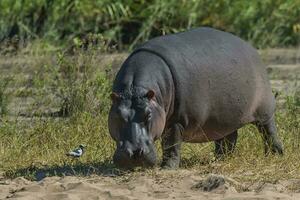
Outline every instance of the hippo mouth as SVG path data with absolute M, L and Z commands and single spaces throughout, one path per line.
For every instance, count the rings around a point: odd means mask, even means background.
M 156 149 L 155 151 L 154 145 L 151 145 L 148 152 L 146 153 L 141 154 L 139 151 L 135 151 L 131 154 L 133 155 L 128 154 L 127 152 L 120 148 L 117 148 L 113 157 L 113 161 L 116 166 L 123 169 L 132 169 L 136 167 L 143 167 L 148 168 L 152 167 L 156 165 L 157 158 L 156 153 Z

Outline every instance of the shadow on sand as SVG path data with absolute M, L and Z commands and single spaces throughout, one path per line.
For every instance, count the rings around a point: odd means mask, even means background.
M 84 176 L 97 175 L 113 177 L 123 175 L 127 172 L 119 169 L 112 164 L 110 159 L 106 161 L 98 163 L 80 163 L 80 162 L 70 165 L 63 165 L 38 167 L 32 166 L 26 168 L 22 168 L 15 171 L 6 172 L 5 176 L 10 177 L 8 178 L 24 177 L 30 180 L 39 181 L 47 177 L 58 176 Z

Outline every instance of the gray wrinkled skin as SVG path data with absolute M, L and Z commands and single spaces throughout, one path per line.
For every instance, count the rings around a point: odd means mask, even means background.
M 251 123 L 256 124 L 263 135 L 266 154 L 273 152 L 282 154 L 282 145 L 278 137 L 274 120 L 275 100 L 270 87 L 265 67 L 261 61 L 255 49 L 245 42 L 234 35 L 210 28 L 198 28 L 189 31 L 155 38 L 145 43 L 134 51 L 123 64 L 114 81 L 112 98 L 113 102 L 109 115 L 109 130 L 112 137 L 117 142 L 117 147 L 114 157 L 114 161 L 119 167 L 130 168 L 137 166 L 153 166 L 156 162 L 156 153 L 153 142 L 160 137 L 162 138 L 163 156 L 162 166 L 168 168 L 175 168 L 179 166 L 180 158 L 180 147 L 182 142 L 192 142 L 197 143 L 215 141 L 216 145 L 215 152 L 217 156 L 233 152 L 237 138 L 237 130 L 246 124 Z

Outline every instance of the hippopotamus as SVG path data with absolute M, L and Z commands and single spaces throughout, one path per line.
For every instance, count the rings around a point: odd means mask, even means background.
M 202 27 L 174 34 L 157 37 L 146 42 L 135 49 L 123 63 L 114 80 L 111 97 L 112 101 L 108 122 L 110 135 L 116 143 L 116 148 L 113 158 L 114 163 L 118 166 L 124 168 L 133 168 L 137 166 L 148 167 L 156 165 L 157 155 L 154 142 L 160 138 L 162 146 L 163 153 L 161 166 L 165 168 L 178 168 L 180 161 L 180 147 L 183 142 L 199 143 L 215 141 L 215 155 L 222 155 L 233 152 L 237 139 L 237 130 L 247 124 L 251 123 L 256 125 L 262 135 L 266 154 L 273 153 L 283 154 L 283 146 L 278 136 L 274 119 L 275 101 L 267 75 L 266 68 L 256 50 L 249 44 L 233 34 L 206 27 Z

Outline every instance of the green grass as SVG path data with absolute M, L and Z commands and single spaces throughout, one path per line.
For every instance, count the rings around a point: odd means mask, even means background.
M 70 166 L 70 167 L 74 167 L 79 164 L 84 164 L 91 167 L 96 164 L 109 164 L 114 147 L 113 143 L 112 143 L 107 131 L 106 116 L 102 116 L 94 117 L 87 113 L 75 118 L 55 120 L 55 119 L 49 120 L 37 119 L 34 125 L 28 127 L 21 122 L 17 123 L 13 122 L 4 122 L 1 128 L 1 170 L 4 170 L 9 176 L 28 175 L 36 169 Z M 82 143 L 87 145 L 87 153 L 78 161 L 71 159 L 64 154 Z
M 34 119 L 34 125 L 29 125 L 23 121 L 6 121 L 2 118 L 2 124 L 0 130 L 0 157 L 1 161 L 0 170 L 5 172 L 8 177 L 25 176 L 29 177 L 35 176 L 37 172 L 42 171 L 51 176 L 54 175 L 73 174 L 80 175 L 97 173 L 95 174 L 101 174 L 115 169 L 111 161 L 114 148 L 114 144 L 108 133 L 107 126 L 107 114 L 103 114 L 95 116 L 89 113 L 84 112 L 76 116 L 65 119 Z M 299 104 L 297 114 L 293 111 L 285 112 L 278 112 L 276 117 L 280 136 L 282 138 L 285 148 L 284 156 L 276 156 L 265 157 L 263 151 L 263 144 L 260 135 L 254 126 L 247 126 L 239 131 L 239 138 L 236 152 L 231 156 L 222 161 L 214 161 L 213 148 L 213 143 L 195 144 L 184 144 L 182 152 L 182 163 L 180 167 L 190 169 L 198 169 L 200 174 L 213 173 L 217 173 L 235 176 L 243 180 L 274 180 L 299 177 L 300 167 L 300 155 L 298 155 L 300 138 L 299 133 L 300 128 L 299 109 Z M 88 145 L 85 155 L 78 160 L 72 160 L 64 154 L 81 143 Z
M 107 118 L 110 101 L 109 97 L 113 76 L 112 69 L 115 67 L 110 64 L 98 62 L 104 58 L 104 54 L 99 50 L 93 48 L 86 50 L 77 49 L 74 55 L 66 55 L 62 53 L 54 54 L 50 56 L 42 57 L 43 62 L 38 59 L 32 59 L 28 65 L 16 62 L 17 56 L 13 58 L 15 64 L 11 70 L 18 69 L 19 65 L 24 66 L 22 73 L 15 74 L 13 78 L 2 90 L 2 96 L 11 100 L 21 98 L 20 102 L 32 99 L 31 103 L 22 108 L 22 112 L 17 111 L 18 104 L 11 104 L 6 106 L 7 112 L 0 117 L 0 170 L 8 177 L 24 176 L 35 180 L 42 176 L 70 175 L 108 174 L 117 170 L 111 161 L 114 150 L 114 144 L 108 133 Z M 262 139 L 255 127 L 251 125 L 245 127 L 240 130 L 236 153 L 220 161 L 214 161 L 213 143 L 193 144 L 183 144 L 181 168 L 188 169 L 196 169 L 200 174 L 213 173 L 219 173 L 234 176 L 242 180 L 253 181 L 258 180 L 275 181 L 279 179 L 300 178 L 300 128 L 300 92 L 296 92 L 285 98 L 285 103 L 277 110 L 276 119 L 280 137 L 283 141 L 285 149 L 284 156 L 264 156 Z M 64 154 L 81 143 L 87 145 L 86 155 L 77 160 L 71 159 Z M 24 92 L 20 94 L 19 88 L 24 88 L 30 92 Z M 161 153 L 158 140 L 157 145 L 159 153 Z M 11 87 L 15 88 L 10 92 L 6 92 Z M 3 76 L 0 80 L 4 80 Z

